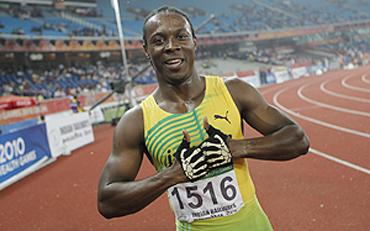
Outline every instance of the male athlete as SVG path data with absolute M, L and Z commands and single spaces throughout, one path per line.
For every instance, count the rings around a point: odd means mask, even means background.
M 278 110 L 268 104 L 252 86 L 236 78 L 224 80 L 220 77 L 199 75 L 194 67 L 195 50 L 197 43 L 192 24 L 184 13 L 174 8 L 163 7 L 154 11 L 146 18 L 143 28 L 144 50 L 156 73 L 159 87 L 138 106 L 131 109 L 122 117 L 115 130 L 114 137 L 113 150 L 105 166 L 100 180 L 98 194 L 98 210 L 106 218 L 119 217 L 134 213 L 144 208 L 166 191 L 176 219 L 177 230 L 228 231 L 265 231 L 272 230 L 271 224 L 258 202 L 254 186 L 248 171 L 247 158 L 270 160 L 289 160 L 306 153 L 309 147 L 309 141 L 301 128 Z M 156 175 L 140 180 L 135 180 L 143 158 L 144 152 L 158 171 Z M 243 120 L 265 136 L 248 139 L 243 138 Z

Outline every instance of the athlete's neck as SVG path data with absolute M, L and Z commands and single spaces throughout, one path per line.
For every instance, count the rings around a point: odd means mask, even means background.
M 198 98 L 203 96 L 205 88 L 205 80 L 196 73 L 188 78 L 185 78 L 181 83 L 177 84 L 173 84 L 163 81 L 159 81 L 159 88 L 157 94 L 162 100 L 172 102 L 196 101 Z

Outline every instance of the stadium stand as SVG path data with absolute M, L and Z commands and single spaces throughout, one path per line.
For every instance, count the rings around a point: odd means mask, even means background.
M 309 1 L 297 0 L 277 1 L 232 0 L 226 1 L 214 0 L 212 5 L 207 1 L 192 0 L 184 1 L 127 1 L 121 1 L 121 10 L 123 30 L 127 40 L 127 50 L 131 75 L 139 71 L 145 64 L 141 49 L 142 21 L 151 9 L 167 4 L 176 5 L 189 15 L 200 38 L 200 46 L 197 52 L 199 58 L 198 69 L 204 73 L 224 74 L 225 66 L 232 72 L 258 70 L 263 66 L 271 67 L 278 66 L 311 65 L 317 63 L 327 63 L 323 66 L 345 66 L 351 63 L 362 65 L 368 63 L 369 44 L 370 2 L 358 0 L 358 4 L 349 4 L 344 1 L 334 0 L 323 1 L 315 0 Z M 111 90 L 110 83 L 125 77 L 124 71 L 120 64 L 120 50 L 114 14 L 109 0 L 84 1 L 80 4 L 74 4 L 57 5 L 51 0 L 44 0 L 42 5 L 18 1 L 0 1 L 0 58 L 2 62 L 0 74 L 1 95 L 11 94 L 33 96 L 44 98 L 63 97 L 71 94 L 87 92 L 105 92 Z M 154 71 L 150 69 L 134 80 L 136 84 L 155 84 Z M 48 60 L 49 65 L 44 65 L 43 60 Z M 18 60 L 17 66 L 12 60 Z
M 205 1 L 198 1 L 190 0 L 185 2 L 181 1 L 170 1 L 174 5 L 179 6 L 190 15 L 194 25 L 198 26 L 214 13 L 216 17 L 208 23 L 201 29 L 199 33 L 208 34 L 243 31 L 249 31 L 272 30 L 286 28 L 291 28 L 354 21 L 369 20 L 370 16 L 366 12 L 370 12 L 370 4 L 366 1 L 361 4 L 350 5 L 339 1 L 323 1 L 314 0 L 309 2 L 297 0 L 287 1 L 254 1 L 250 0 L 244 1 L 239 0 L 223 1 L 218 0 L 210 5 Z M 51 6 L 24 6 L 14 3 L 4 6 L 0 6 L 0 21 L 3 26 L 0 29 L 0 33 L 7 33 L 33 35 L 41 34 L 47 36 L 87 36 L 116 35 L 114 16 L 109 1 L 97 0 L 100 12 L 95 8 L 68 8 L 62 11 Z M 123 23 L 126 36 L 137 36 L 141 34 L 142 21 L 150 9 L 170 3 L 162 0 L 153 2 L 147 1 L 125 1 L 121 12 L 125 19 Z

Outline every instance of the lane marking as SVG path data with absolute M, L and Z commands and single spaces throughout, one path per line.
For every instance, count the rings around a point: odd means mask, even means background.
M 326 81 L 322 83 L 321 82 L 320 88 L 322 91 L 330 95 L 335 96 L 337 97 L 346 99 L 360 102 L 369 103 L 370 103 L 370 100 L 358 97 L 352 96 L 347 95 L 338 93 L 327 89 L 325 86 L 327 84 L 331 81 L 333 81 L 333 79 L 330 79 Z
M 303 89 L 304 89 L 308 86 L 313 84 L 311 83 L 301 86 L 298 90 L 297 93 L 299 97 L 300 98 L 305 101 L 313 104 L 333 110 L 351 114 L 368 117 L 370 117 L 370 113 L 365 112 L 346 108 L 339 107 L 314 100 L 305 96 L 303 93 Z
M 282 105 L 278 101 L 278 97 L 284 92 L 291 88 L 295 87 L 296 85 L 295 85 L 281 89 L 273 95 L 273 102 L 280 108 L 288 113 L 292 115 L 308 121 L 322 126 L 349 133 L 367 138 L 370 138 L 370 134 L 369 134 L 351 129 L 332 124 L 306 116 L 300 114 L 290 110 Z M 370 175 L 370 170 L 360 166 L 344 160 L 338 158 L 313 148 L 309 148 L 311 153 L 321 157 L 342 165 L 364 173 Z M 334 79 L 330 79 L 320 84 L 320 89 L 327 93 L 327 94 L 339 97 L 353 100 L 368 103 L 370 103 L 370 100 L 368 100 L 361 98 L 340 94 L 329 90 L 324 87 L 328 82 Z M 260 94 L 266 94 L 264 92 Z M 268 92 L 269 90 L 265 91 Z
M 312 148 L 310 148 L 309 151 L 314 154 L 327 159 L 333 161 L 337 163 L 348 167 L 362 172 L 366 174 L 370 175 L 370 170 L 360 166 L 344 160 L 340 159 L 328 154 Z
M 313 105 L 309 106 L 307 106 L 299 107 L 291 108 L 291 110 L 295 111 L 295 112 L 307 110 L 311 109 L 315 109 L 322 108 L 321 106 Z
M 325 122 L 317 119 L 311 118 L 312 117 L 302 115 L 293 111 L 292 111 L 279 103 L 278 98 L 282 93 L 291 88 L 295 87 L 295 85 L 293 86 L 287 87 L 282 89 L 276 93 L 274 94 L 273 99 L 274 104 L 276 105 L 284 111 L 294 116 L 311 122 L 325 127 L 344 132 L 363 137 L 368 138 L 370 138 L 370 134 L 363 132 L 362 132 L 348 128 Z
M 348 80 L 350 76 L 347 77 L 343 79 L 342 80 L 341 82 L 342 86 L 346 87 L 347 88 L 352 90 L 357 91 L 363 92 L 370 93 L 370 89 L 367 89 L 353 86 L 348 84 L 347 81 Z
M 368 84 L 370 84 L 370 79 L 369 81 L 366 77 L 368 76 L 364 75 L 361 77 L 361 79 L 362 81 Z
M 259 92 L 263 95 L 275 90 L 278 90 L 280 86 L 281 87 L 282 87 L 284 83 L 290 82 L 291 83 L 298 83 L 295 81 L 301 80 L 306 78 L 308 77 L 304 76 L 297 79 L 291 79 L 285 82 L 280 83 L 270 84 L 266 86 L 262 86 L 258 88 Z M 319 80 L 319 78 L 324 78 L 328 76 L 330 76 L 330 72 L 326 72 L 321 76 L 313 76 L 315 75 L 308 76 L 309 79 L 313 79 L 313 78 L 317 79 L 318 82 Z M 264 89 L 268 88 L 267 89 L 267 90 Z

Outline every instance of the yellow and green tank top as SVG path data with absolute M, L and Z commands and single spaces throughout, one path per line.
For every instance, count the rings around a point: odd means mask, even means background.
M 242 124 L 240 114 L 222 78 L 215 76 L 205 76 L 206 89 L 204 98 L 199 106 L 189 112 L 180 114 L 172 114 L 165 111 L 159 107 L 152 94 L 141 103 L 143 112 L 144 124 L 144 132 L 145 144 L 153 164 L 158 172 L 168 167 L 173 163 L 174 159 L 173 155 L 183 138 L 182 130 L 186 130 L 191 137 L 191 147 L 199 144 L 208 137 L 203 125 L 203 120 L 206 116 L 210 124 L 236 139 L 243 139 Z M 214 231 L 221 230 L 272 230 L 267 218 L 260 207 L 255 195 L 255 189 L 248 170 L 248 165 L 246 159 L 238 159 L 233 162 L 233 168 L 244 205 L 238 212 L 229 216 L 211 218 L 189 222 L 177 220 L 176 222 L 177 230 L 210 230 Z M 255 227 L 258 223 L 260 227 Z M 233 192 L 229 190 L 229 194 Z

